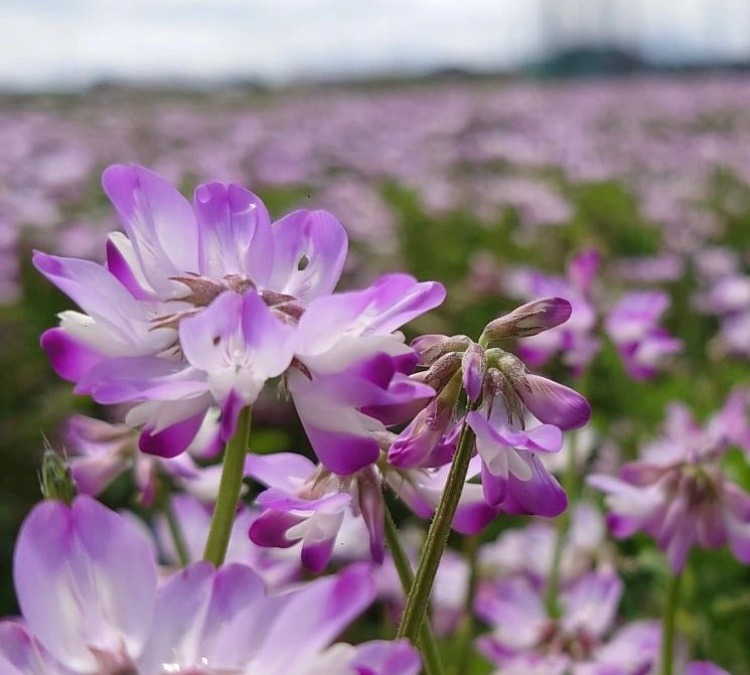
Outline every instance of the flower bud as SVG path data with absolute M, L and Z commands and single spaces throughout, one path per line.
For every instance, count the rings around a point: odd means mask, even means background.
M 460 335 L 450 337 L 442 335 L 437 335 L 431 334 L 417 337 L 411 342 L 411 346 L 415 351 L 419 359 L 418 364 L 423 366 L 427 366 L 432 364 L 442 356 L 450 352 L 463 352 L 472 342 L 468 336 Z
M 492 321 L 486 326 L 480 339 L 480 344 L 488 344 L 506 338 L 516 337 L 520 338 L 533 336 L 562 324 L 570 318 L 572 311 L 571 305 L 567 300 L 557 297 L 550 297 L 527 303 L 507 314 Z
M 455 352 L 450 352 L 438 358 L 427 371 L 424 371 L 423 377 L 417 378 L 423 383 L 433 388 L 438 393 L 445 387 L 461 366 L 462 358 L 460 354 Z M 422 373 L 417 374 L 422 376 Z
M 481 394 L 484 379 L 487 368 L 487 361 L 485 350 L 478 344 L 473 342 L 464 353 L 462 361 L 462 379 L 464 390 L 466 391 L 469 401 L 473 403 L 477 401 Z
M 41 475 L 41 490 L 44 498 L 58 500 L 70 505 L 76 496 L 77 492 L 70 470 L 63 458 L 50 447 L 47 447 L 43 457 Z

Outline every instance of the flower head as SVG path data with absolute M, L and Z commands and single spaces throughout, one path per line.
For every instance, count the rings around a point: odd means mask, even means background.
M 617 476 L 597 475 L 589 477 L 589 483 L 606 494 L 609 511 L 607 522 L 612 533 L 619 538 L 626 538 L 642 530 L 655 537 L 659 547 L 666 551 L 672 569 L 677 573 L 683 568 L 689 551 L 695 544 L 712 550 L 728 543 L 736 558 L 744 562 L 750 562 L 750 495 L 725 477 L 720 462 L 729 444 L 729 431 L 722 423 L 726 416 L 726 410 L 720 411 L 701 429 L 685 407 L 673 404 L 669 410 L 663 435 L 642 450 L 641 459 L 622 466 Z

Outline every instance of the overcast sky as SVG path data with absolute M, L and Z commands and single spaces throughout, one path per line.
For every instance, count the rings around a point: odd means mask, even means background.
M 0 0 L 0 87 L 34 89 L 78 87 L 103 78 L 151 79 L 243 77 L 283 82 L 302 77 L 389 71 L 424 70 L 446 65 L 474 68 L 508 67 L 579 39 L 615 41 L 656 59 L 742 57 L 750 55 L 750 3 L 746 0 Z

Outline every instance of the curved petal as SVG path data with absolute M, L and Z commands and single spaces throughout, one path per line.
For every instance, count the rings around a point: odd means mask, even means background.
M 241 669 L 246 664 L 225 649 L 217 653 L 215 646 L 226 626 L 234 621 L 247 607 L 263 602 L 265 595 L 263 583 L 256 573 L 246 565 L 234 564 L 225 565 L 217 570 L 210 563 L 198 562 L 179 572 L 160 588 L 154 622 L 160 629 L 153 632 L 139 664 L 143 673 L 162 672 L 165 664 L 174 664 L 180 671 L 210 666 L 212 670 Z
M 600 639 L 610 630 L 615 619 L 624 588 L 622 580 L 613 572 L 600 571 L 587 574 L 562 593 L 561 602 L 564 609 L 561 623 L 567 634 L 585 634 Z
M 201 412 L 156 432 L 153 428 L 144 428 L 139 438 L 138 448 L 145 453 L 165 458 L 172 458 L 184 452 L 196 437 L 205 417 L 205 412 Z
M 376 591 L 370 570 L 365 565 L 355 565 L 336 576 L 321 579 L 287 595 L 284 604 L 273 614 L 269 616 L 265 642 L 251 665 L 251 671 L 285 673 L 304 672 L 307 663 L 329 645 L 338 634 L 374 600 Z M 294 649 L 289 649 L 289 645 L 294 645 Z
M 198 232 L 193 210 L 188 201 L 168 182 L 156 174 L 140 166 L 114 165 L 105 170 L 102 179 L 103 188 L 113 204 L 132 243 L 143 273 L 157 293 L 164 298 L 174 298 L 184 294 L 184 286 L 170 278 L 188 273 L 198 273 Z
M 0 626 L 0 671 L 5 675 L 75 675 L 72 671 L 55 662 L 34 636 L 30 634 L 25 626 L 18 622 L 12 621 L 1 621 Z
M 87 496 L 78 496 L 70 508 L 61 502 L 47 501 L 37 505 L 22 526 L 14 557 L 14 577 L 19 603 L 31 630 L 50 653 L 66 667 L 85 672 L 94 671 L 98 665 L 91 649 L 118 654 L 122 650 L 132 657 L 139 654 L 151 631 L 156 589 L 156 573 L 150 546 L 132 524 Z
M 348 245 L 346 233 L 341 224 L 329 212 L 300 210 L 287 215 L 272 226 L 274 246 L 273 268 L 267 287 L 272 290 L 292 296 L 305 305 L 317 297 L 330 294 L 338 282 L 346 257 Z
M 364 672 L 374 675 L 418 675 L 421 669 L 421 660 L 418 651 L 410 645 L 408 641 L 403 639 L 390 641 L 381 640 L 368 642 L 356 646 L 356 654 L 351 665 L 358 672 Z
M 555 517 L 562 513 L 567 507 L 567 497 L 564 491 L 553 475 L 549 473 L 540 460 L 534 454 L 523 451 L 518 451 L 519 457 L 528 463 L 532 476 L 527 480 L 521 480 L 511 472 L 508 477 L 507 496 L 500 505 L 505 513 L 536 515 L 548 517 Z
M 528 374 L 523 377 L 522 384 L 517 388 L 517 392 L 529 411 L 538 419 L 544 423 L 553 425 L 563 430 L 569 430 L 584 426 L 588 421 L 591 415 L 591 407 L 585 398 L 570 388 L 543 377 Z
M 329 350 L 342 338 L 349 336 L 380 335 L 389 334 L 414 318 L 439 305 L 445 297 L 446 292 L 443 286 L 436 282 L 417 282 L 411 275 L 391 274 L 380 278 L 364 290 L 325 296 L 310 304 L 299 322 L 297 352 L 306 355 L 320 354 Z
M 315 464 L 304 456 L 294 453 L 281 453 L 265 455 L 250 454 L 246 463 L 247 474 L 269 487 L 276 487 L 284 490 L 295 491 L 310 477 L 315 469 Z
M 64 328 L 52 328 L 43 333 L 40 342 L 41 346 L 50 362 L 52 367 L 59 376 L 70 382 L 76 382 L 80 379 L 95 366 L 103 360 L 104 356 L 95 349 L 73 337 Z
M 273 267 L 273 241 L 269 214 L 263 202 L 253 193 L 235 184 L 226 185 L 217 182 L 198 186 L 195 191 L 194 204 L 198 227 L 200 272 L 207 277 L 221 279 L 228 274 L 248 275 L 256 284 L 263 285 L 267 280 Z
M 167 346 L 172 339 L 173 331 L 165 328 L 154 329 L 147 317 L 142 306 L 110 272 L 100 265 L 91 261 L 53 256 L 37 251 L 34 255 L 33 262 L 38 271 L 74 301 L 93 321 L 99 329 L 104 331 L 111 341 L 115 341 L 131 355 L 153 353 Z
M 276 318 L 260 297 L 253 290 L 241 295 L 231 292 L 223 293 L 198 315 L 183 319 L 179 327 L 180 342 L 185 356 L 191 365 L 205 372 L 211 392 L 227 414 L 232 393 L 240 405 L 251 405 L 255 401 L 267 379 L 281 374 L 291 362 L 293 355 L 293 329 Z

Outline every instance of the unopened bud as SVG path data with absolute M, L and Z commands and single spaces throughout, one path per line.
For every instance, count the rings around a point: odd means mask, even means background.
M 423 366 L 427 366 L 431 365 L 442 356 L 452 352 L 463 352 L 472 342 L 468 336 L 460 335 L 450 337 L 442 335 L 436 335 L 431 334 L 417 337 L 412 341 L 410 346 L 414 349 L 419 359 L 418 364 Z
M 533 336 L 562 324 L 570 318 L 572 311 L 571 303 L 563 298 L 555 297 L 549 297 L 527 303 L 507 314 L 492 321 L 486 326 L 480 339 L 480 344 L 488 344 L 506 338 L 516 337 L 520 338 Z
M 413 378 L 419 376 L 419 381 L 433 388 L 436 392 L 440 392 L 445 387 L 461 366 L 462 361 L 462 357 L 460 353 L 450 352 L 437 359 L 427 371 L 411 376 Z
M 499 350 L 491 350 L 491 356 L 490 360 L 492 364 L 500 370 L 510 382 L 514 384 L 526 376 L 528 370 L 522 360 L 510 353 Z
M 63 458 L 51 448 L 47 447 L 43 457 L 41 473 L 41 489 L 44 499 L 53 499 L 62 501 L 67 504 L 71 504 L 77 492 L 70 470 Z
M 487 367 L 487 360 L 484 348 L 476 343 L 472 343 L 464 353 L 462 360 L 462 380 L 464 389 L 470 402 L 475 403 L 481 395 L 483 383 Z

